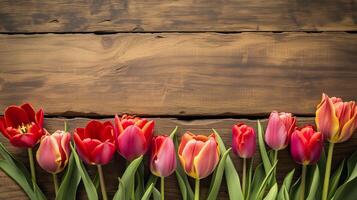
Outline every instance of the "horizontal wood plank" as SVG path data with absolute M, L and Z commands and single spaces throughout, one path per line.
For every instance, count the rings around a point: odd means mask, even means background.
M 336 0 L 312 1 L 304 0 L 300 1 L 286 0 L 260 0 L 256 1 L 244 0 L 236 0 L 194 1 L 190 0 L 176 1 L 154 0 L 149 1 L 139 0 L 111 1 L 48 1 L 2 0 L 0 8 L 0 32 L 95 32 L 139 32 L 192 31 L 217 31 L 221 32 L 246 31 L 357 31 L 356 7 L 353 0 Z
M 231 126 L 239 121 L 245 123 L 256 128 L 256 121 L 241 119 L 194 120 L 188 121 L 166 118 L 153 118 L 156 121 L 155 134 L 168 134 L 173 130 L 175 126 L 179 126 L 177 134 L 180 136 L 187 130 L 197 134 L 209 134 L 212 132 L 211 128 L 215 128 L 219 132 L 227 147 L 231 144 Z M 125 161 L 117 155 L 113 162 L 104 167 L 107 189 L 110 197 L 114 194 L 117 188 L 117 177 L 123 173 L 123 166 L 125 166 Z M 0 199 L 23 199 L 27 197 L 16 184 L 4 173 L 0 171 Z M 290 156 L 288 148 L 279 152 L 279 161 L 277 175 L 280 183 L 288 172 L 294 168 L 298 171 L 295 175 L 299 174 L 300 166 L 294 163 Z M 347 157 L 353 153 L 356 149 L 357 143 L 357 134 L 355 134 L 350 141 L 335 145 L 333 166 L 336 166 L 342 159 Z M 37 166 L 37 172 L 39 179 L 39 183 L 48 198 L 53 198 L 52 178 Z M 175 176 L 170 176 L 166 181 L 165 195 L 169 199 L 180 199 L 180 193 Z M 23 161 L 27 166 L 27 151 L 12 147 L 4 137 L 0 135 L 0 142 L 4 144 L 15 155 Z M 51 132 L 59 129 L 63 129 L 64 119 L 52 118 L 45 119 L 45 127 Z M 71 131 L 76 127 L 84 127 L 88 120 L 84 118 L 76 118 L 74 119 L 66 119 Z M 224 181 L 219 194 L 219 199 L 228 199 L 228 194 Z M 314 118 L 298 118 L 298 124 L 314 124 Z M 235 155 L 231 154 L 239 173 L 241 173 L 241 161 Z M 209 178 L 202 183 L 201 194 L 207 194 L 207 190 L 209 186 Z M 257 152 L 254 159 L 255 167 L 260 161 L 259 152 Z M 83 199 L 85 192 L 81 186 L 79 193 L 79 199 Z M 88 167 L 92 176 L 96 169 L 95 167 Z M 262 120 L 263 126 L 266 126 L 266 120 Z
M 82 116 L 112 115 L 116 113 L 128 113 L 155 116 L 220 116 L 265 115 L 274 109 L 304 115 L 314 115 L 315 109 L 320 100 L 322 92 L 348 100 L 357 100 L 357 73 L 356 67 L 357 59 L 357 35 L 344 33 L 284 33 L 278 34 L 262 33 L 220 34 L 203 33 L 199 34 L 125 34 L 103 35 L 86 34 L 64 35 L 51 34 L 45 35 L 0 35 L 0 110 L 2 114 L 6 106 L 31 101 L 37 108 L 43 107 L 46 113 L 51 115 Z

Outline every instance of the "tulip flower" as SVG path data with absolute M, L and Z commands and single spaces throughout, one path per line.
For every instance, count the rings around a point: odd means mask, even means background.
M 56 174 L 62 171 L 66 166 L 68 162 L 70 154 L 70 133 L 63 131 L 58 130 L 51 135 L 47 135 L 43 137 L 41 141 L 36 155 L 37 161 L 41 168 L 48 172 L 53 174 L 53 178 L 55 189 L 56 196 L 58 191 L 58 183 Z
M 300 199 L 302 200 L 306 199 L 304 194 L 305 192 L 306 172 L 306 166 L 310 164 L 315 164 L 320 158 L 323 147 L 324 141 L 323 136 L 320 132 L 316 132 L 310 124 L 300 129 L 296 129 L 291 136 L 290 148 L 292 157 L 297 163 L 302 165 L 301 186 L 300 195 Z
M 91 120 L 85 128 L 77 128 L 74 134 L 74 139 L 77 149 L 79 156 L 88 164 L 97 165 L 101 186 L 102 195 L 104 200 L 106 200 L 107 196 L 104 182 L 104 178 L 101 165 L 104 165 L 110 162 L 115 152 L 114 135 L 114 128 L 111 122 L 107 121 L 103 123 L 95 120 Z
M 43 128 L 43 124 L 44 114 L 42 109 L 36 112 L 33 108 L 28 102 L 20 106 L 15 106 L 15 105 L 7 107 L 4 113 L 4 117 L 0 117 L 0 132 L 7 138 L 8 138 L 11 144 L 17 147 L 24 148 L 28 148 L 28 154 L 31 172 L 32 182 L 36 184 L 36 178 L 34 161 L 33 157 L 32 148 L 38 143 L 41 138 L 45 133 L 45 131 Z
M 157 176 L 161 177 L 161 199 L 164 200 L 164 177 L 166 177 L 170 175 L 175 171 L 176 167 L 176 156 L 175 147 L 173 142 L 171 138 L 167 136 L 157 136 L 152 139 L 152 150 L 150 162 L 150 169 L 153 174 Z
M 208 176 L 213 172 L 217 165 L 219 161 L 220 155 L 219 147 L 214 134 L 212 134 L 209 136 L 198 135 L 194 135 L 190 132 L 186 132 L 181 138 L 181 142 L 179 146 L 178 153 L 180 160 L 185 172 L 190 176 L 196 179 L 195 200 L 198 200 L 199 196 L 199 180 Z
M 296 126 L 296 119 L 294 116 L 293 118 L 291 113 L 285 113 L 283 112 L 279 113 L 275 111 L 273 111 L 270 115 L 265 135 L 265 140 L 268 146 L 273 149 L 276 150 L 280 150 L 286 148 L 289 142 L 290 136 L 291 134 L 294 130 Z
M 242 188 L 243 194 L 245 194 L 246 178 L 246 159 L 249 158 L 253 157 L 254 154 L 256 150 L 256 136 L 255 132 L 253 128 L 248 126 L 243 123 L 241 123 L 233 126 L 232 131 L 232 148 L 234 153 L 240 157 L 243 158 L 243 169 L 242 184 Z
M 326 163 L 325 177 L 323 189 L 322 199 L 325 200 L 327 199 L 331 166 L 333 150 L 335 143 L 340 143 L 346 141 L 350 138 L 357 127 L 357 107 L 354 101 L 347 102 L 343 102 L 341 98 L 333 97 L 331 98 L 327 95 L 323 93 L 321 102 L 317 107 L 315 121 L 318 129 L 324 136 L 329 142 L 328 153 Z
M 154 121 L 149 121 L 146 119 L 142 119 L 138 117 L 134 117 L 126 115 L 123 115 L 120 119 L 116 114 L 115 119 L 115 126 L 116 130 L 115 139 L 117 145 L 118 151 L 125 159 L 131 161 L 136 158 L 137 158 L 146 153 L 149 147 L 153 134 L 154 125 Z

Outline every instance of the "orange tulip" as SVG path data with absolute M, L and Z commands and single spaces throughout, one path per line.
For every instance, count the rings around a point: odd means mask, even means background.
M 324 95 L 323 93 L 321 103 L 317 106 L 316 115 L 315 121 L 318 129 L 325 137 L 329 142 L 334 143 L 340 143 L 345 141 L 350 138 L 357 127 L 357 107 L 354 101 L 347 102 L 343 102 L 341 98 L 332 97 L 332 98 L 328 97 L 325 93 Z
M 213 172 L 217 165 L 219 161 L 220 156 L 219 147 L 214 134 L 212 134 L 209 136 L 195 135 L 187 131 L 182 137 L 181 142 L 179 146 L 178 152 L 181 163 L 186 173 L 190 176 L 196 179 L 200 179 L 204 178 L 208 176 Z

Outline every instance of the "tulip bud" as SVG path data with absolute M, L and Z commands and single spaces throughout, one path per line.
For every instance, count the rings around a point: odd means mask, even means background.
M 120 118 L 115 115 L 115 123 L 116 131 L 115 140 L 117 145 L 118 151 L 124 158 L 130 161 L 145 154 L 149 147 L 152 138 L 154 126 L 154 121 L 147 121 L 146 119 L 142 119 L 138 117 L 135 117 L 124 115 Z
M 175 147 L 173 142 L 171 138 L 167 136 L 157 136 L 152 139 L 152 150 L 150 162 L 150 169 L 153 174 L 157 176 L 164 177 L 166 177 L 170 175 L 175 171 L 176 167 L 176 156 Z
M 234 125 L 232 129 L 232 146 L 233 152 L 237 155 L 242 158 L 252 158 L 256 150 L 256 135 L 254 129 L 242 123 L 239 124 L 235 125 Z
M 279 113 L 275 111 L 273 111 L 270 115 L 265 135 L 265 140 L 268 146 L 273 149 L 276 150 L 280 150 L 286 148 L 289 142 L 291 133 L 293 132 L 296 126 L 296 118 L 292 117 L 291 113 L 285 113 L 283 112 Z
M 208 176 L 213 172 L 219 162 L 220 154 L 218 145 L 214 133 L 209 136 L 198 135 L 194 135 L 190 132 L 186 132 L 182 137 L 181 142 L 179 146 L 178 152 L 181 163 L 186 173 L 190 176 L 196 179 L 200 179 L 204 178 Z
M 292 133 L 291 137 L 290 148 L 292 157 L 295 161 L 296 162 L 303 165 L 314 164 L 320 159 L 320 157 L 323 147 L 324 140 L 323 139 L 323 135 L 319 132 L 315 132 L 312 126 L 308 125 L 301 129 L 297 129 Z
M 33 108 L 30 104 L 27 103 L 20 106 L 11 106 L 7 107 L 4 113 L 4 117 L 0 117 L 0 132 L 7 138 L 8 138 L 11 144 L 17 147 L 26 148 L 30 148 L 34 147 L 45 133 L 43 126 L 43 122 L 44 114 L 41 108 L 36 114 Z
M 112 124 L 108 121 L 103 123 L 93 120 L 89 122 L 85 128 L 77 128 L 74 134 L 74 139 L 78 153 L 82 160 L 84 160 L 87 164 L 96 165 L 104 165 L 110 162 L 113 156 L 115 151 L 114 136 L 114 129 Z
M 66 166 L 68 162 L 70 154 L 70 133 L 58 130 L 51 135 L 47 135 L 43 137 L 40 143 L 39 147 L 37 151 L 36 156 L 37 161 L 41 168 L 50 173 L 56 174 L 62 171 Z
M 343 102 L 341 98 L 334 97 L 330 98 L 324 93 L 322 95 L 322 99 L 320 103 L 317 107 L 315 121 L 318 129 L 325 137 L 329 142 L 334 143 L 340 143 L 345 141 L 350 138 L 357 127 L 357 107 L 354 101 L 347 102 Z

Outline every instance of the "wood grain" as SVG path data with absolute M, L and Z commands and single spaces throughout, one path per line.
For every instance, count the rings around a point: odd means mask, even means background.
M 304 0 L 259 0 L 255 1 L 245 0 L 204 0 L 198 1 L 188 0 L 176 1 L 154 0 L 149 1 L 139 0 L 110 1 L 106 0 L 87 1 L 83 0 L 75 1 L 50 1 L 2 0 L 0 8 L 0 31 L 5 33 L 12 32 L 126 32 L 167 32 L 178 31 L 182 32 L 205 31 L 233 32 L 238 31 L 357 31 L 357 24 L 356 5 L 354 0 L 318 0 L 314 1 Z
M 231 144 L 231 128 L 237 121 L 244 122 L 256 128 L 256 121 L 243 119 L 225 119 L 187 120 L 181 120 L 166 118 L 153 118 L 156 121 L 155 134 L 168 134 L 173 130 L 175 126 L 179 127 L 177 134 L 180 136 L 187 130 L 197 134 L 209 134 L 212 132 L 211 128 L 215 128 L 219 132 L 227 147 Z M 107 184 L 107 189 L 110 197 L 115 193 L 117 186 L 117 177 L 122 175 L 125 161 L 117 155 L 112 163 L 104 167 Z M 23 199 L 27 197 L 16 184 L 2 172 L 0 172 L 0 199 Z M 294 168 L 298 171 L 295 175 L 299 174 L 300 169 L 299 165 L 295 164 L 291 158 L 287 149 L 279 151 L 279 161 L 277 175 L 280 183 L 285 175 Z M 355 134 L 349 141 L 342 144 L 336 144 L 334 152 L 334 160 L 333 165 L 336 166 L 342 159 L 347 157 L 356 150 L 357 140 L 357 134 Z M 37 171 L 39 179 L 39 183 L 48 198 L 53 198 L 53 192 L 51 176 L 47 174 L 37 166 Z M 167 199 L 180 199 L 180 193 L 175 176 L 167 177 L 165 191 Z M 27 151 L 12 147 L 4 137 L 0 135 L 0 141 L 15 155 L 27 164 Z M 45 126 L 50 132 L 63 128 L 64 119 L 52 118 L 47 118 Z M 76 127 L 83 127 L 87 123 L 89 119 L 81 118 L 66 119 L 71 131 Z M 220 190 L 219 199 L 228 199 L 228 193 L 224 182 Z M 298 124 L 314 124 L 314 118 L 298 118 Z M 209 178 L 202 182 L 201 195 L 207 194 L 207 190 L 209 186 Z M 241 173 L 241 161 L 235 156 L 231 154 L 239 173 Z M 255 167 L 260 161 L 259 152 L 257 152 L 254 159 Z M 84 199 L 85 194 L 83 187 L 79 192 L 79 199 Z M 95 168 L 86 166 L 90 169 L 90 174 L 94 175 Z M 262 119 L 263 126 L 266 126 L 266 120 Z
M 1 114 L 7 105 L 31 102 L 37 107 L 43 107 L 47 114 L 58 116 L 111 116 L 115 113 L 129 113 L 154 116 L 241 116 L 254 115 L 265 116 L 274 109 L 310 116 L 314 115 L 315 107 L 320 101 L 322 92 L 348 100 L 357 100 L 357 73 L 356 67 L 357 59 L 357 35 L 344 33 L 284 33 L 278 34 L 262 33 L 220 34 L 207 33 L 195 34 L 170 34 L 125 34 L 103 35 L 86 34 L 64 35 L 51 34 L 45 35 L 0 35 L 0 108 Z

